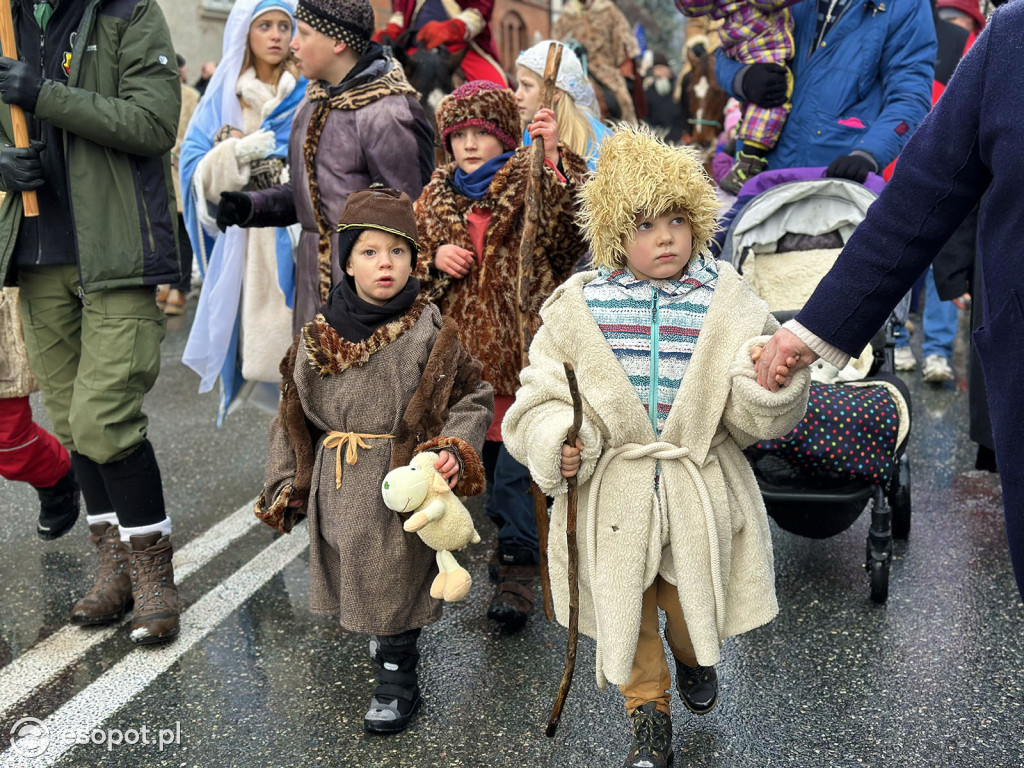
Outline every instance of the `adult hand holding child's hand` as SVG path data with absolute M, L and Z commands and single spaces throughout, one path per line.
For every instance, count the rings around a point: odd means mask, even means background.
M 466 276 L 473 264 L 474 256 L 472 252 L 467 249 L 449 243 L 439 247 L 435 255 L 434 266 L 439 270 L 446 273 L 455 278 L 461 278 Z
M 759 385 L 774 392 L 782 386 L 787 386 L 791 382 L 793 374 L 809 365 L 819 356 L 794 334 L 788 330 L 780 328 L 768 341 L 763 348 L 752 349 L 751 358 L 755 364 Z

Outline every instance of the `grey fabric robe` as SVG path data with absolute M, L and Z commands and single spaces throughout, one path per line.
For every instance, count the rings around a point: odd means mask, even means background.
M 308 498 L 302 510 L 309 515 L 311 606 L 314 612 L 337 615 L 344 629 L 373 634 L 393 635 L 434 622 L 441 616 L 441 601 L 429 597 L 429 587 L 436 573 L 435 554 L 416 534 L 403 531 L 403 518 L 382 503 L 381 484 L 392 463 L 393 437 L 363 437 L 369 448 L 358 448 L 355 464 L 346 463 L 347 446 L 324 447 L 331 431 L 376 435 L 400 435 L 403 417 L 416 391 L 443 323 L 436 306 L 418 304 L 401 318 L 381 327 L 368 339 L 355 345 L 342 339 L 319 317 L 302 330 L 306 350 L 299 350 L 291 380 L 284 387 L 294 386 L 310 427 L 321 435 L 316 439 Z M 494 410 L 491 386 L 478 378 L 479 364 L 464 352 L 456 357 L 461 367 L 475 365 L 476 376 L 467 393 L 450 403 L 440 435 L 458 443 L 465 464 L 478 463 L 478 454 Z M 296 453 L 289 430 L 279 416 L 272 424 L 264 493 L 257 504 L 257 512 L 286 504 L 297 483 Z M 444 403 L 430 403 L 432 408 L 442 408 Z

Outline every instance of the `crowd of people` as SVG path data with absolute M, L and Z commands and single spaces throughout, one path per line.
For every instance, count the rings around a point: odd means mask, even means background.
M 369 0 L 236 0 L 226 23 L 221 60 L 190 87 L 157 2 L 137 0 L 130 13 L 71 0 L 11 3 L 20 58 L 0 57 L 0 99 L 27 115 L 29 146 L 15 146 L 17 114 L 0 110 L 0 275 L 0 474 L 38 489 L 38 536 L 49 541 L 73 530 L 82 504 L 101 567 L 70 614 L 73 625 L 108 624 L 132 612 L 130 639 L 137 644 L 168 643 L 180 630 L 170 522 L 142 402 L 157 378 L 167 315 L 184 314 L 195 260 L 203 282 L 182 361 L 198 374 L 201 393 L 220 387 L 220 420 L 248 402 L 274 411 L 263 487 L 254 512 L 279 532 L 309 519 L 311 607 L 370 637 L 377 678 L 363 722 L 369 733 L 404 731 L 421 705 L 418 637 L 440 614 L 434 553 L 382 500 L 384 474 L 428 451 L 446 489 L 461 497 L 485 494 L 484 509 L 495 528 L 489 618 L 511 633 L 528 622 L 545 554 L 559 622 L 568 623 L 568 483 L 579 484 L 580 628 L 597 640 L 597 681 L 620 686 L 634 738 L 623 766 L 657 768 L 672 761 L 671 680 L 689 711 L 704 715 L 717 704 L 719 650 L 724 639 L 770 622 L 777 612 L 767 513 L 743 448 L 789 433 L 805 415 L 811 363 L 818 355 L 842 369 L 924 274 L 924 380 L 948 382 L 960 306 L 971 305 L 979 365 L 972 369 L 972 395 L 987 406 L 971 429 L 1001 473 L 1012 562 L 1024 595 L 1024 481 L 1019 474 L 1021 403 L 1006 392 L 1024 372 L 1020 351 L 1005 341 L 1024 321 L 1019 296 L 1016 129 L 997 98 L 1024 85 L 1015 65 L 1024 19 L 1012 5 L 986 20 L 974 0 L 871 2 L 676 0 L 682 14 L 718 21 L 717 79 L 733 100 L 719 126 L 730 152 L 716 190 L 700 154 L 684 145 L 691 130 L 668 59 L 654 55 L 646 84 L 636 37 L 612 0 L 569 3 L 552 32 L 564 46 L 551 105 L 541 103 L 549 39 L 520 52 L 509 74 L 501 68 L 490 29 L 491 3 L 394 2 L 394 16 L 378 31 Z M 725 192 L 741 203 L 771 170 L 817 167 L 817 175 L 863 183 L 883 174 L 892 178 L 805 309 L 781 328 L 733 267 L 713 256 Z M 443 46 L 461 62 L 463 82 L 432 109 L 411 86 L 394 51 Z M 34 423 L 28 394 L 38 388 L 54 433 Z M 564 363 L 574 366 L 582 405 L 574 407 Z M 538 521 L 550 520 L 548 552 L 540 552 Z M 917 365 L 908 349 L 895 355 L 898 370 Z M 671 666 L 658 628 L 664 611 Z M 614 104 L 620 122 L 602 121 Z

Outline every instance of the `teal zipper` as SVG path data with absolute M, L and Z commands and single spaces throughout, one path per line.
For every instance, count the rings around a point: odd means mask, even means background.
M 658 290 L 652 284 L 653 300 L 651 335 L 651 350 L 649 399 L 648 408 L 649 416 L 655 436 L 658 435 L 657 423 L 658 419 L 658 400 L 659 382 L 658 357 L 660 330 L 659 305 Z

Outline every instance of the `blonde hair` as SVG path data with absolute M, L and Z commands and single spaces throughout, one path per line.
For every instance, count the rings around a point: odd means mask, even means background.
M 586 160 L 597 154 L 594 130 L 586 116 L 576 104 L 572 97 L 563 91 L 562 96 L 554 105 L 554 109 L 558 130 L 559 139 L 571 150 Z
M 580 109 L 571 95 L 561 88 L 557 88 L 560 98 L 555 101 L 553 109 L 558 127 L 558 139 L 575 153 L 587 160 L 596 154 L 596 137 L 592 126 L 586 116 Z M 534 80 L 539 90 L 543 84 L 543 78 L 523 63 L 517 67 Z
M 595 267 L 620 268 L 626 265 L 625 241 L 636 235 L 636 215 L 657 216 L 667 212 L 684 212 L 691 227 L 693 238 L 693 255 L 708 254 L 712 237 L 717 230 L 718 200 L 714 187 L 703 167 L 698 153 L 690 147 L 671 147 L 645 129 L 622 126 L 603 141 L 595 172 L 582 189 L 579 223 L 592 252 L 591 262 Z

